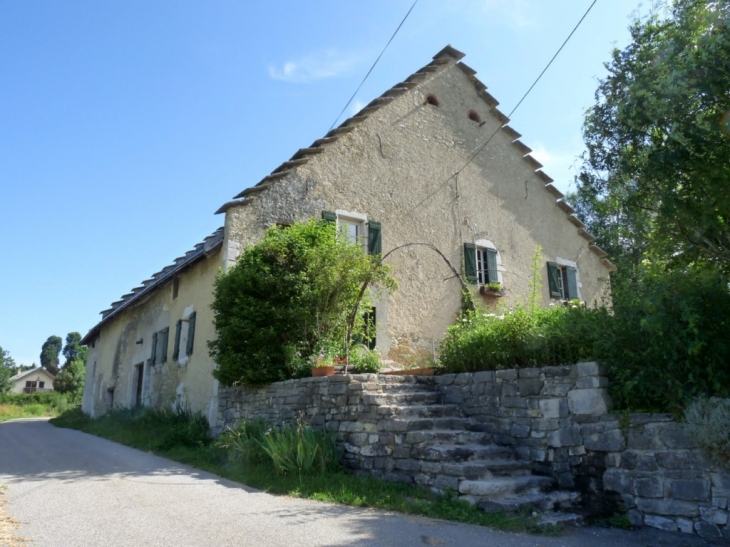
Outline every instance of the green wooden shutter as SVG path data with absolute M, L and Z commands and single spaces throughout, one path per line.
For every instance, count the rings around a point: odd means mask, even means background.
M 380 255 L 382 252 L 381 229 L 381 225 L 379 222 L 371 221 L 368 224 L 368 250 L 369 254 L 374 255 Z
M 497 251 L 493 249 L 487 249 L 487 255 L 488 279 L 489 283 L 497 283 L 499 282 L 497 262 Z
M 156 331 L 152 336 L 151 362 L 151 366 L 156 364 L 156 355 L 158 338 L 158 334 Z
M 577 272 L 576 268 L 570 267 L 566 267 L 568 280 L 567 295 L 566 295 L 568 299 L 578 299 L 577 278 Z
M 559 269 L 556 263 L 551 262 L 547 262 L 548 282 L 549 290 L 551 298 L 561 299 L 562 296 L 560 290 L 560 278 L 559 280 L 560 273 Z
M 186 355 L 190 355 L 193 353 L 194 341 L 195 328 L 196 318 L 196 312 L 192 312 L 189 318 L 188 323 L 188 332 L 186 348 Z
M 337 217 L 336 213 L 328 211 L 322 211 L 322 219 L 328 222 L 336 222 L 337 218 Z
M 177 360 L 179 356 L 180 343 L 182 323 L 182 320 L 178 320 L 176 323 L 175 339 L 174 343 L 173 356 L 173 360 Z
M 167 359 L 168 346 L 169 340 L 169 327 L 167 327 L 160 332 L 161 341 L 160 339 L 161 347 L 161 356 L 160 363 L 166 363 Z
M 476 260 L 476 245 L 471 243 L 464 243 L 464 258 L 465 274 L 469 283 L 475 284 L 478 282 Z

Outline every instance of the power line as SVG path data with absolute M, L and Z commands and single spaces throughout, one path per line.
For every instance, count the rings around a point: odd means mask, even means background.
M 371 73 L 386 50 L 418 2 L 418 0 L 415 0 L 411 7 L 402 20 L 369 70 L 357 88 L 335 120 L 329 130 L 330 132 L 334 127 L 335 125 L 357 94 Z
M 595 5 L 598 0 L 594 0 L 565 40 L 550 60 L 542 71 L 512 110 L 507 117 L 511 118 L 514 113 L 530 93 L 560 53 L 586 17 Z M 498 127 L 485 143 L 474 152 L 465 164 L 448 179 L 458 175 L 483 151 L 493 138 L 506 124 L 506 122 Z

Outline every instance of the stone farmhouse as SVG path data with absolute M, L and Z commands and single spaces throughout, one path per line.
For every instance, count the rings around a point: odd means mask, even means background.
M 215 418 L 218 386 L 211 373 L 215 366 L 208 354 L 206 342 L 214 337 L 210 305 L 215 274 L 232 266 L 245 246 L 259 241 L 269 226 L 314 218 L 329 218 L 370 252 L 386 254 L 400 288 L 392 295 L 374 295 L 375 343 L 382 355 L 401 363 L 427 360 L 460 309 L 462 281 L 454 272 L 464 271 L 464 283 L 486 306 L 515 303 L 529 294 L 531 264 L 538 245 L 542 250 L 542 290 L 545 303 L 577 298 L 590 304 L 609 294 L 608 275 L 614 268 L 557 189 L 497 106 L 498 102 L 462 61 L 464 55 L 448 45 L 428 64 L 393 87 L 322 138 L 301 149 L 254 186 L 245 189 L 216 212 L 225 216 L 223 226 L 184 256 L 169 265 L 103 311 L 101 320 L 83 339 L 89 350 L 83 411 L 95 416 L 114 406 L 186 404 Z M 480 294 L 480 286 L 498 281 L 504 289 L 496 294 Z M 475 155 L 489 138 L 489 145 Z

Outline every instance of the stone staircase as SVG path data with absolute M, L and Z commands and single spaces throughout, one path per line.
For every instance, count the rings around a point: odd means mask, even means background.
M 433 377 L 404 376 L 381 377 L 377 391 L 365 390 L 362 396 L 363 403 L 377 405 L 379 441 L 385 452 L 372 455 L 371 472 L 385 479 L 416 483 L 440 492 L 456 491 L 460 497 L 486 511 L 515 512 L 526 510 L 540 512 L 545 523 L 576 522 L 581 517 L 566 512 L 579 503 L 579 493 L 558 490 L 554 477 L 533 475 L 531 461 L 520 459 L 512 447 L 494 444 L 492 426 L 462 415 L 459 405 L 445 403 Z M 368 453 L 363 450 L 358 458 L 361 464 Z

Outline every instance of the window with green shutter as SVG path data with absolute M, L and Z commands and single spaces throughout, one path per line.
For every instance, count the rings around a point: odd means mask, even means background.
M 368 253 L 372 255 L 379 255 L 382 253 L 381 226 L 380 222 L 370 221 L 368 224 Z
M 488 283 L 498 283 L 499 279 L 497 261 L 497 251 L 494 249 L 488 248 L 486 249 L 487 259 L 487 265 L 488 269 L 486 279 Z
M 464 249 L 464 264 L 465 274 L 468 282 L 474 284 L 478 283 L 476 257 L 476 245 L 471 243 L 464 243 L 463 247 Z
M 570 267 L 565 268 L 567 280 L 567 289 L 566 298 L 570 300 L 579 298 L 577 284 L 577 272 L 576 268 Z
M 551 298 L 559 299 L 563 298 L 562 290 L 561 273 L 557 264 L 553 262 L 547 262 L 548 281 L 548 285 Z
M 182 325 L 182 320 L 177 320 L 176 325 L 175 338 L 173 352 L 173 360 L 177 360 L 179 357 L 180 344 Z
M 186 348 L 186 355 L 190 355 L 193 353 L 194 343 L 195 328 L 196 318 L 196 312 L 192 312 L 188 320 L 188 330 Z
M 321 216 L 322 214 L 322 219 L 328 222 L 335 222 L 337 221 L 337 217 L 336 213 L 329 211 L 322 211 Z
M 162 364 L 166 363 L 167 359 L 167 355 L 169 339 L 169 327 L 167 327 L 160 332 L 160 339 L 159 341 L 161 346 L 160 351 L 160 363 Z
M 152 341 L 151 356 L 150 360 L 152 366 L 156 364 L 156 357 L 158 338 L 158 333 L 156 332 L 152 334 Z

